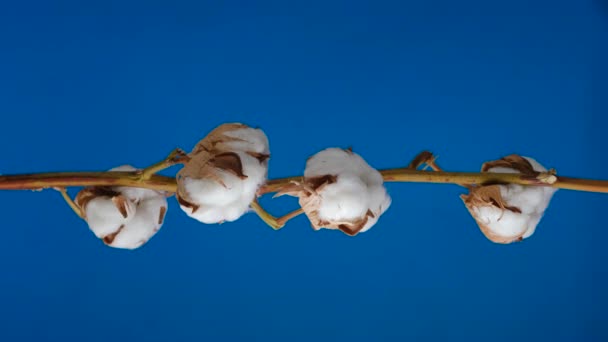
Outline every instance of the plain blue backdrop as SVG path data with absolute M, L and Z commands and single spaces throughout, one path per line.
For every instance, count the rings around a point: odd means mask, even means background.
M 607 106 L 608 4 L 603 1 L 412 1 L 199 2 L 122 1 L 82 2 L 4 1 L 0 6 L 0 173 L 5 174 L 50 171 L 103 170 L 127 163 L 142 167 L 161 159 L 176 146 L 189 149 L 218 123 L 238 121 L 265 129 L 271 141 L 270 178 L 301 174 L 307 157 L 328 146 L 352 147 L 376 168 L 399 167 L 424 148 L 436 152 L 446 170 L 477 171 L 482 162 L 513 153 L 528 155 L 568 176 L 608 178 L 605 134 Z M 146 246 L 133 252 L 106 248 L 53 192 L 0 192 L 1 223 L 0 252 L 0 341 L 40 341 L 347 340 L 351 341 L 438 340 L 608 340 L 608 226 L 606 222 L 608 195 L 559 190 L 534 236 L 522 243 L 504 246 L 486 241 L 458 197 L 462 189 L 452 185 L 387 184 L 394 204 L 371 231 L 352 238 L 335 231 L 313 231 L 302 216 L 275 233 L 252 214 L 222 226 L 206 226 L 187 218 L 172 198 L 165 226 Z M 263 201 L 275 215 L 295 209 L 297 201 L 287 198 Z

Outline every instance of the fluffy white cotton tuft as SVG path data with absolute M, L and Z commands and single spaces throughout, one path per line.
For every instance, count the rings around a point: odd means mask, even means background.
M 337 148 L 329 148 L 314 155 L 307 161 L 303 184 L 294 185 L 293 189 L 285 191 L 284 193 L 300 197 L 300 204 L 309 218 L 314 228 L 338 229 L 350 235 L 355 235 L 360 232 L 364 232 L 372 227 L 391 204 L 391 200 L 384 187 L 382 175 L 358 155 L 349 150 Z
M 217 128 L 198 144 L 190 155 L 191 161 L 178 173 L 178 200 L 183 211 L 199 221 L 208 224 L 235 221 L 248 211 L 251 203 L 255 198 L 257 191 L 266 181 L 269 155 L 269 146 L 267 137 L 262 130 L 252 128 L 239 124 L 225 124 Z
M 76 198 L 76 202 L 83 210 L 87 222 L 92 232 L 106 244 L 111 247 L 127 249 L 135 249 L 146 243 L 162 226 L 167 208 L 167 202 L 164 193 L 148 189 L 128 187 L 90 187 L 82 190 Z M 132 167 L 127 165 L 112 169 L 109 171 L 137 171 Z
M 514 184 L 495 185 L 480 187 L 472 190 L 470 195 L 463 197 L 467 206 L 479 224 L 483 232 L 490 240 L 500 243 L 508 243 L 527 238 L 533 234 L 545 211 L 556 189 L 543 186 L 526 186 Z M 524 173 L 530 175 L 540 172 L 547 172 L 547 169 L 532 158 L 513 155 L 497 161 L 486 163 L 483 170 L 487 172 L 504 173 Z
M 103 238 L 116 232 L 122 226 L 128 223 L 133 219 L 136 208 L 132 202 L 128 201 L 124 202 L 123 207 L 126 209 L 121 212 L 118 206 L 119 204 L 113 201 L 113 197 L 105 196 L 100 196 L 91 199 L 83 208 L 85 214 L 85 218 L 91 230 L 98 238 Z

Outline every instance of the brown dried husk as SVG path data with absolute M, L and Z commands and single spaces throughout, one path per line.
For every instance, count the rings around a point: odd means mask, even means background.
M 109 187 L 86 187 L 79 192 L 75 198 L 75 202 L 79 207 L 83 209 L 83 213 L 86 217 L 86 207 L 90 201 L 96 198 L 101 197 L 105 197 L 110 198 L 123 217 L 126 218 L 128 215 L 127 207 L 127 203 L 128 199 L 119 192 L 116 191 Z
M 177 191 L 176 196 L 179 203 L 184 206 L 191 208 L 193 213 L 200 207 L 193 203 L 181 180 L 185 177 L 193 179 L 211 179 L 225 186 L 222 177 L 223 172 L 230 173 L 242 179 L 248 178 L 243 171 L 243 167 L 241 157 L 226 144 L 229 142 L 242 141 L 242 139 L 227 136 L 225 133 L 236 130 L 250 127 L 239 123 L 228 123 L 219 126 L 213 130 L 197 144 L 189 155 L 189 160 L 177 174 Z M 261 163 L 265 163 L 269 157 L 267 154 L 257 153 L 253 151 L 242 151 L 256 158 Z
M 227 142 L 236 141 L 240 141 L 241 139 L 230 137 L 223 134 L 225 133 L 244 128 L 248 128 L 248 126 L 243 124 L 237 123 L 227 123 L 219 126 L 214 129 L 209 133 L 201 140 L 197 144 L 192 151 L 190 155 L 194 155 L 202 151 L 206 151 L 214 154 L 218 153 L 232 151 L 229 147 L 225 145 Z
M 362 217 L 355 220 L 345 221 L 332 221 L 322 220 L 319 216 L 319 208 L 321 204 L 321 197 L 319 193 L 327 186 L 337 181 L 337 176 L 333 175 L 326 175 L 314 177 L 304 178 L 304 182 L 294 182 L 286 187 L 275 196 L 288 195 L 299 198 L 299 204 L 310 221 L 313 229 L 318 230 L 322 228 L 337 229 L 350 236 L 355 236 L 362 230 L 367 223 L 369 218 L 375 218 L 374 213 L 370 210 Z
M 510 168 L 517 171 L 525 176 L 536 177 L 540 172 L 535 171 L 529 161 L 521 156 L 516 154 L 511 154 L 513 155 L 506 156 L 498 160 L 486 162 L 482 165 L 481 172 L 487 172 L 492 168 L 497 167 L 501 167 Z

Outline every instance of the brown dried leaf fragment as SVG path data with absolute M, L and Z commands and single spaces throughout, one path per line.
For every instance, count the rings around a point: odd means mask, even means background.
M 502 197 L 499 185 L 489 185 L 487 186 L 482 186 L 473 188 L 468 195 L 461 195 L 466 204 L 470 206 L 495 206 L 504 209 L 507 205 L 507 204 Z
M 367 217 L 364 218 L 366 219 L 359 220 L 354 223 L 346 224 L 341 224 L 337 225 L 337 229 L 338 229 L 346 234 L 350 236 L 354 236 L 358 234 L 364 227 L 367 223 Z M 329 228 L 336 228 L 329 224 L 325 224 L 324 227 Z
M 410 163 L 407 168 L 410 169 L 415 170 L 417 169 L 424 164 L 430 161 L 434 160 L 434 155 L 429 151 L 424 151 L 420 153 L 410 162 Z
M 238 123 L 226 123 L 228 124 L 223 124 L 217 127 L 209 133 L 206 137 L 199 141 L 191 153 L 190 156 L 203 152 L 216 153 L 230 151 L 231 149 L 224 145 L 226 142 L 235 141 L 242 141 L 241 139 L 230 137 L 224 134 L 228 132 L 249 127 L 245 125 Z
M 237 153 L 233 152 L 224 152 L 214 156 L 209 159 L 209 164 L 218 169 L 223 171 L 227 171 L 242 179 L 248 178 L 243 172 L 243 167 L 242 162 L 240 157 Z
M 102 239 L 105 244 L 110 245 L 113 243 L 116 237 L 125 227 L 125 225 L 121 225 L 116 231 L 105 236 Z
M 338 224 L 338 229 L 346 234 L 350 236 L 354 236 L 361 230 L 363 226 L 357 227 L 351 227 L 350 225 L 344 224 L 340 224 L 339 226 Z
M 164 221 L 165 216 L 167 211 L 167 207 L 163 206 L 160 207 L 158 222 L 159 225 L 163 223 Z
M 77 205 L 84 209 L 89 202 L 93 199 L 99 197 L 107 197 L 111 198 L 120 195 L 120 193 L 108 187 L 86 187 L 81 190 L 76 196 L 75 201 Z
M 260 163 L 261 164 L 267 161 L 270 157 L 270 155 L 268 154 L 254 152 L 248 151 L 250 152 L 245 152 L 249 155 L 257 159 Z
M 211 179 L 217 182 L 223 186 L 225 185 L 220 172 L 227 171 L 232 173 L 238 176 L 238 173 L 243 174 L 242 165 L 239 158 L 238 162 L 229 160 L 233 157 L 226 156 L 220 157 L 219 160 L 213 160 L 214 156 L 208 152 L 202 152 L 191 157 L 191 160 L 187 163 L 184 166 L 177 174 L 178 191 L 183 197 L 187 197 L 183 188 L 183 184 L 180 180 L 184 177 L 188 177 L 194 179 Z M 232 168 L 227 170 L 221 169 L 222 165 Z
M 492 168 L 499 167 L 503 167 L 513 169 L 525 176 L 534 177 L 538 176 L 539 172 L 535 171 L 533 167 L 528 160 L 521 156 L 516 154 L 513 154 L 502 158 L 498 160 L 486 162 L 482 165 L 481 172 L 487 172 Z
M 127 218 L 128 216 L 128 201 L 123 195 L 120 195 L 112 197 L 112 201 L 119 211 L 123 218 Z
M 200 207 L 200 206 L 189 202 L 180 196 L 178 192 L 176 195 L 176 198 L 179 204 L 185 207 L 192 209 L 192 213 L 196 212 Z
M 320 191 L 326 186 L 337 182 L 337 176 L 333 175 L 326 175 L 322 176 L 312 177 L 307 178 L 305 183 L 309 189 L 311 189 L 314 191 Z

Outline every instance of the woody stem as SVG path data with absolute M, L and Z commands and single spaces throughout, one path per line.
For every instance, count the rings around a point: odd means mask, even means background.
M 427 165 L 424 167 L 430 167 L 433 171 L 438 172 L 444 172 L 444 170 L 440 167 L 439 166 L 436 161 L 436 156 L 432 154 L 433 153 L 426 151 L 421 152 L 417 158 L 413 160 L 411 165 L 410 163 L 410 168 L 412 168 L 413 164 L 417 159 L 421 160 L 421 164 Z M 457 184 L 459 185 L 466 188 L 470 189 L 472 185 L 464 184 Z
M 542 173 L 536 178 L 525 177 L 520 174 L 508 173 L 482 173 L 460 172 L 446 172 L 440 171 L 436 172 L 420 171 L 405 168 L 380 170 L 385 182 L 441 183 L 464 185 L 498 184 L 515 184 L 537 186 L 549 186 L 554 188 L 603 193 L 608 193 L 608 181 L 604 180 L 596 180 L 575 178 L 559 176 L 554 176 L 548 173 Z M 261 194 L 273 193 L 278 192 L 287 185 L 293 182 L 302 182 L 302 177 L 290 177 L 280 179 L 270 180 L 264 185 L 260 191 Z
M 519 174 L 507 173 L 436 172 L 420 171 L 405 168 L 380 170 L 385 182 L 447 183 L 452 184 L 476 184 L 509 183 L 525 185 L 546 186 L 564 189 L 593 192 L 608 193 L 608 181 L 575 178 L 543 174 L 539 175 L 547 179 L 525 177 Z M 62 188 L 78 186 L 124 186 L 137 187 L 169 192 L 176 192 L 176 180 L 172 177 L 153 175 L 142 181 L 140 172 L 109 172 L 67 172 L 9 175 L 0 176 L 0 190 L 34 190 L 57 187 Z M 269 180 L 260 190 L 260 195 L 277 192 L 294 181 L 302 181 L 302 176 Z

